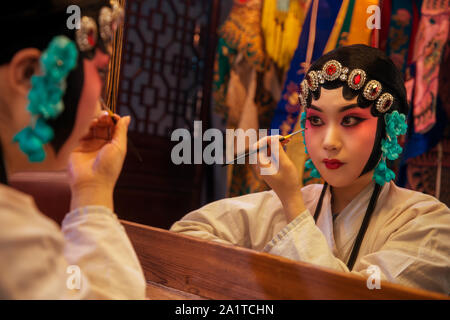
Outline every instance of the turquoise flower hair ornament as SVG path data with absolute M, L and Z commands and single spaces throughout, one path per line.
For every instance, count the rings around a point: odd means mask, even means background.
M 316 167 L 315 168 L 314 164 L 311 159 L 308 159 L 305 163 L 305 168 L 309 170 L 311 170 L 310 175 L 312 177 L 316 178 L 320 178 L 320 174 Z M 306 111 L 304 111 L 301 113 L 300 124 L 301 129 L 305 129 L 306 123 Z M 305 131 L 306 130 L 302 131 L 303 140 L 305 148 L 305 153 L 308 154 L 307 147 L 306 149 L 305 135 Z
M 387 167 L 385 159 L 381 159 L 377 166 L 376 167 L 374 172 L 373 179 L 378 184 L 382 186 L 387 182 L 388 182 L 395 178 L 395 174 L 392 170 Z
M 404 114 L 400 114 L 397 110 L 385 115 L 386 131 L 388 136 L 392 137 L 405 134 L 407 130 L 406 117 Z
M 74 42 L 65 36 L 57 36 L 53 38 L 48 47 L 41 56 L 40 60 L 42 71 L 42 75 L 34 75 L 31 79 L 31 89 L 28 96 L 29 102 L 27 109 L 31 114 L 31 125 L 26 127 L 14 136 L 13 142 L 18 142 L 20 148 L 28 157 L 30 162 L 40 162 L 44 160 L 46 155 L 43 146 L 52 140 L 54 136 L 53 130 L 45 121 L 49 119 L 55 119 L 60 115 L 64 108 L 62 99 L 66 89 L 66 78 L 71 71 L 76 67 L 78 56 L 77 48 Z
M 404 114 L 400 114 L 397 110 L 383 116 L 386 124 L 386 131 L 387 139 L 382 139 L 381 143 L 382 157 L 379 162 L 375 169 L 373 179 L 377 183 L 382 186 L 385 182 L 389 182 L 395 178 L 395 173 L 387 167 L 386 163 L 386 159 L 392 160 L 396 160 L 400 156 L 402 149 L 398 142 L 397 136 L 405 134 L 407 130 L 406 116 Z

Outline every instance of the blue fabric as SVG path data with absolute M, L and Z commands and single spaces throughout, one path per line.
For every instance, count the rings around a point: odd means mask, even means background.
M 298 92 L 298 86 L 304 77 L 304 73 L 300 73 L 301 68 L 301 63 L 305 62 L 309 35 L 310 31 L 310 25 L 312 6 L 311 5 L 303 25 L 297 48 L 292 59 L 280 100 L 275 111 L 274 117 L 271 124 L 271 129 L 280 129 L 280 127 L 290 114 L 295 119 L 297 118 L 300 110 L 300 105 L 296 102 L 294 106 L 288 102 L 288 96 L 294 92 Z M 343 0 L 320 0 L 318 6 L 316 36 L 312 58 L 312 62 L 322 56 L 329 37 L 331 33 Z M 291 132 L 295 124 L 295 120 L 289 124 L 291 128 L 288 132 Z
M 432 129 L 424 134 L 414 133 L 414 123 L 412 113 L 412 109 L 410 109 L 408 117 L 408 137 L 403 151 L 398 174 L 397 185 L 404 187 L 407 181 L 407 172 L 406 174 L 407 165 L 406 161 L 411 158 L 414 158 L 427 152 L 436 146 L 441 139 L 448 121 L 446 112 L 442 109 L 442 102 L 438 96 L 436 106 L 436 122 Z
M 387 41 L 386 54 L 391 58 L 402 73 L 405 73 L 412 30 L 413 22 L 413 1 L 409 0 L 397 0 L 392 2 L 392 14 L 390 23 L 389 34 Z

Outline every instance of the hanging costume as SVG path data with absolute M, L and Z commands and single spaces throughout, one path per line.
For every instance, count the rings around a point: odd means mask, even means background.
M 225 120 L 227 129 L 256 130 L 269 127 L 275 105 L 281 90 L 276 68 L 273 62 L 269 60 L 265 51 L 261 26 L 262 0 L 235 0 L 231 11 L 227 19 L 218 31 L 219 36 L 216 59 L 214 69 L 213 96 L 216 112 Z M 228 169 L 228 196 L 235 196 L 269 189 L 256 170 L 250 165 L 240 166 L 230 165 Z M 235 151 L 238 153 L 243 152 L 235 147 Z
M 411 189 L 434 195 L 449 206 L 450 202 L 450 194 L 445 190 L 448 190 L 448 171 L 450 156 L 450 129 L 448 125 L 450 117 L 450 108 L 448 71 L 450 64 L 450 35 L 449 31 L 450 6 L 449 2 L 439 2 L 424 0 L 420 7 L 420 0 L 413 3 L 414 12 L 420 11 L 420 17 L 413 25 L 416 31 L 414 35 L 416 40 L 410 51 L 407 82 L 408 95 L 412 108 L 409 117 L 409 124 L 412 129 L 405 144 L 405 150 L 400 163 L 399 185 L 405 186 Z

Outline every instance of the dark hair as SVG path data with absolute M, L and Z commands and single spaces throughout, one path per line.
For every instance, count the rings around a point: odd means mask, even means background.
M 74 40 L 74 30 L 67 28 L 67 21 L 71 14 L 67 12 L 67 8 L 71 5 L 76 5 L 81 8 L 81 16 L 90 16 L 97 22 L 100 8 L 110 3 L 106 0 L 15 0 L 9 2 L 6 8 L 0 11 L 0 34 L 3 44 L 0 54 L 0 65 L 7 63 L 11 60 L 15 53 L 24 48 L 36 48 L 40 50 L 44 50 L 55 35 L 64 35 Z
M 101 7 L 108 5 L 109 1 L 103 0 L 16 0 L 9 1 L 7 7 L 0 11 L 0 38 L 4 44 L 0 51 L 0 65 L 7 64 L 19 50 L 26 48 L 36 48 L 42 51 L 47 47 L 53 37 L 63 34 L 73 40 L 75 32 L 67 27 L 67 19 L 72 15 L 66 12 L 69 5 L 78 5 L 81 10 L 81 16 L 91 16 L 98 22 L 98 14 Z M 80 53 L 78 60 L 78 66 L 67 76 L 67 88 L 63 100 L 65 108 L 58 118 L 47 121 L 54 130 L 55 138 L 50 142 L 57 153 L 72 132 L 76 117 L 78 104 L 83 86 L 84 75 L 83 64 L 83 57 Z
M 354 69 L 361 69 L 365 71 L 367 76 L 366 83 L 371 80 L 376 80 L 380 82 L 382 86 L 382 92 L 389 92 L 394 98 L 393 104 L 388 112 L 397 111 L 406 115 L 408 114 L 408 106 L 402 73 L 397 68 L 389 57 L 381 50 L 360 44 L 337 48 L 336 49 L 324 55 L 315 61 L 311 66 L 308 71 L 315 71 L 322 70 L 323 65 L 330 60 L 337 60 L 343 67 L 347 67 L 350 71 Z M 343 88 L 342 92 L 345 99 L 350 100 L 357 96 L 357 103 L 362 108 L 370 107 L 372 116 L 378 117 L 377 129 L 374 146 L 368 161 L 361 174 L 362 175 L 374 169 L 378 162 L 381 156 L 381 141 L 386 135 L 384 119 L 384 115 L 376 109 L 374 101 L 367 100 L 362 94 L 364 86 L 358 90 L 354 90 L 348 86 L 346 81 L 341 81 L 339 78 L 333 81 L 325 81 L 315 92 L 311 91 L 307 101 L 307 106 L 311 105 L 312 97 L 316 100 L 320 98 L 321 87 L 328 89 Z

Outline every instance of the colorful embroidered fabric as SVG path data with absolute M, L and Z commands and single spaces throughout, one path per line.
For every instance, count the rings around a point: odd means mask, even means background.
M 312 6 L 311 6 L 304 23 L 298 45 L 289 69 L 280 100 L 277 106 L 271 127 L 273 129 L 280 129 L 283 136 L 291 132 L 299 114 L 298 93 L 298 85 L 303 80 L 305 71 L 302 66 L 306 59 L 306 54 L 308 43 L 308 39 L 310 31 L 310 25 Z M 312 58 L 313 61 L 317 59 L 322 55 L 335 22 L 336 18 L 341 7 L 342 1 L 320 0 L 318 6 L 318 11 L 315 43 Z
M 232 129 L 240 128 L 244 130 L 251 129 L 268 128 L 276 105 L 277 94 L 275 88 L 279 81 L 272 62 L 268 58 L 264 50 L 261 26 L 261 18 L 262 0 L 250 0 L 248 1 L 235 1 L 229 16 L 219 31 L 219 40 L 215 65 L 213 89 L 213 96 L 215 104 L 215 111 L 226 120 L 226 127 Z M 236 196 L 269 189 L 266 183 L 250 165 L 233 165 L 228 167 L 228 196 Z
M 425 35 L 421 33 L 433 32 L 437 30 L 424 28 L 425 23 L 435 23 L 439 20 L 430 19 L 430 15 L 426 14 L 418 17 L 416 1 L 413 10 L 414 13 L 413 34 L 411 40 L 415 45 L 414 49 L 421 49 L 425 56 L 421 56 L 422 62 L 422 77 L 417 74 L 419 64 L 417 62 L 409 67 L 406 74 L 411 78 L 405 83 L 412 108 L 408 117 L 410 129 L 400 164 L 399 177 L 397 181 L 398 185 L 437 196 L 434 192 L 439 189 L 438 185 L 440 180 L 440 189 L 445 190 L 446 182 L 445 176 L 449 172 L 447 168 L 449 161 L 449 140 L 450 98 L 450 84 L 448 73 L 439 71 L 450 69 L 450 46 L 448 30 L 447 31 L 447 40 L 442 49 L 435 42 L 440 41 L 438 37 L 434 38 L 431 34 Z M 433 93 L 435 104 L 433 120 L 428 122 L 428 130 L 419 132 L 415 126 L 417 124 L 425 125 L 427 123 L 417 119 L 417 108 L 427 108 L 426 104 L 417 106 L 418 91 L 424 94 L 429 94 L 423 86 L 428 86 L 427 79 L 437 72 L 439 73 L 433 81 L 437 83 Z M 436 147 L 440 142 L 445 152 L 442 158 L 442 178 L 436 170 L 438 162 Z M 434 3 L 424 1 L 422 8 L 427 13 Z M 448 204 L 449 192 L 442 192 L 440 200 Z M 440 12 L 447 15 L 445 24 L 450 18 L 448 10 Z M 416 21 L 420 19 L 420 29 L 417 25 Z M 425 67 L 431 67 L 424 75 Z M 432 115 L 433 108 L 427 110 Z M 432 174 L 421 174 L 426 172 L 432 172 Z M 424 43 L 417 43 L 421 41 L 428 41 Z M 414 30 L 418 30 L 416 36 Z M 441 61 L 437 65 L 437 60 Z M 430 159 L 425 161 L 422 159 Z
M 345 11 L 345 17 L 342 25 L 340 29 L 339 29 L 337 41 L 336 40 L 335 47 L 337 47 L 347 45 L 348 41 L 348 37 L 350 30 L 351 23 L 354 10 L 355 0 L 350 0 Z
M 280 134 L 284 135 L 290 133 L 296 126 L 300 127 L 297 120 L 300 110 L 298 102 L 298 84 L 304 79 L 305 64 L 309 39 L 313 5 L 310 5 L 306 18 L 303 24 L 302 30 L 295 53 L 290 65 L 280 100 L 279 100 L 271 126 L 272 129 L 280 129 Z M 313 47 L 311 60 L 314 61 L 322 55 L 328 40 L 330 34 L 335 24 L 335 21 L 341 8 L 342 1 L 320 0 L 318 3 L 316 32 L 315 42 Z M 286 151 L 288 155 L 295 164 L 299 171 L 303 184 L 312 183 L 321 183 L 322 179 L 311 178 L 310 174 L 311 168 L 304 168 L 307 156 L 299 147 L 302 143 L 293 144 L 286 145 Z
M 231 11 L 228 18 L 220 28 L 218 32 L 220 38 L 223 38 L 229 46 L 244 54 L 245 58 L 255 67 L 257 71 L 264 71 L 267 67 L 269 63 L 264 49 L 264 41 L 262 37 L 261 20 L 262 0 L 249 0 L 244 2 L 237 0 L 235 0 Z
M 323 53 L 327 53 L 332 50 L 338 47 L 338 42 L 341 31 L 343 29 L 345 20 L 349 9 L 350 0 L 344 0 L 340 9 L 338 15 L 336 19 L 335 24 L 330 35 L 326 46 Z
M 359 0 L 355 1 L 350 28 L 348 36 L 345 43 L 344 41 L 339 45 L 364 44 L 370 45 L 371 35 L 373 29 L 367 28 L 367 20 L 370 15 L 367 11 L 367 8 L 373 5 L 377 6 L 381 5 L 379 0 Z
M 306 12 L 312 0 L 265 0 L 263 5 L 262 18 L 261 23 L 267 55 L 276 63 L 278 67 L 284 71 L 288 69 L 292 57 L 296 49 Z
M 414 52 L 414 59 L 416 67 L 416 74 L 413 106 L 414 128 L 415 132 L 420 133 L 424 133 L 431 129 L 436 122 L 436 108 L 439 80 L 439 73 L 445 46 L 448 40 L 450 24 L 450 3 L 447 1 L 439 1 L 425 0 L 422 5 L 420 24 L 416 40 Z
M 213 97 L 215 104 L 215 111 L 226 119 L 228 119 L 230 106 L 227 106 L 226 99 L 228 84 L 230 77 L 230 71 L 238 53 L 241 53 L 248 62 L 259 72 L 264 72 L 269 65 L 269 61 L 265 53 L 260 22 L 262 5 L 261 0 L 250 0 L 246 1 L 234 0 L 233 6 L 227 19 L 218 31 L 219 37 L 216 58 L 214 67 L 213 90 Z
M 337 43 L 337 47 L 349 45 L 354 44 L 365 44 L 370 45 L 372 30 L 366 27 L 366 23 L 369 16 L 366 12 L 367 8 L 372 5 L 379 5 L 379 0 L 350 0 L 348 6 L 347 11 L 338 39 Z
M 389 33 L 386 45 L 386 53 L 402 73 L 404 73 L 407 65 L 407 60 L 409 51 L 413 22 L 413 2 L 410 0 L 397 0 L 392 3 L 392 14 L 389 29 Z

